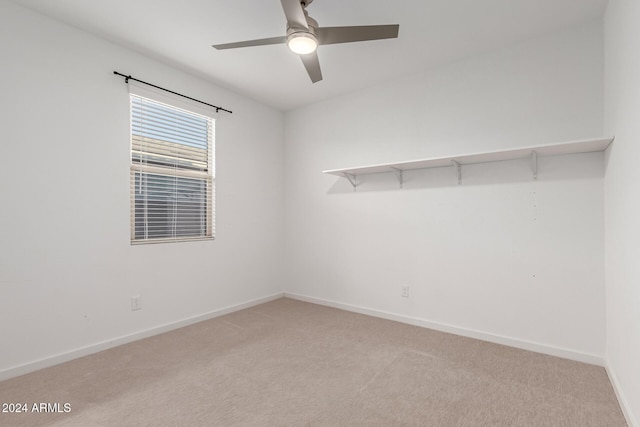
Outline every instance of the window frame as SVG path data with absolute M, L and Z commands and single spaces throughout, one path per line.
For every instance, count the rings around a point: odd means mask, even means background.
M 184 242 L 193 241 L 209 241 L 215 239 L 215 130 L 217 115 L 215 109 L 211 109 L 189 101 L 129 81 L 129 113 L 130 127 L 129 131 L 130 197 L 130 245 L 137 245 Z M 209 126 L 207 145 L 207 170 L 203 172 L 185 168 L 156 166 L 133 161 L 134 149 L 133 97 L 141 97 L 173 109 L 179 110 L 205 118 Z M 153 238 L 136 238 L 136 174 L 141 177 L 142 174 L 181 178 L 202 180 L 206 184 L 205 197 L 205 234 L 194 236 L 181 236 Z

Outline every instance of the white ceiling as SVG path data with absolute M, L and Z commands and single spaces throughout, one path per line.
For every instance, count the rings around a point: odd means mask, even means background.
M 98 1 L 76 0 L 11 0 L 17 3 L 167 63 L 222 86 L 282 110 L 288 110 L 390 80 L 394 80 L 464 57 L 492 50 L 533 37 L 601 18 L 608 0 L 352 0 L 315 0 L 308 8 L 309 14 L 323 26 L 400 24 L 399 39 L 323 46 L 318 50 L 324 81 L 312 84 L 299 58 L 289 52 L 285 45 L 277 45 L 218 51 L 210 45 L 285 35 L 286 21 L 279 0 L 118 0 Z M 125 70 L 135 75 L 136 70 Z

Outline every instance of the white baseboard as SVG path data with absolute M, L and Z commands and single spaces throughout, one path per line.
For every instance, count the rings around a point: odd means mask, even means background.
M 285 292 L 283 296 L 293 299 L 336 308 L 357 313 L 422 327 L 439 331 L 513 347 L 535 352 L 591 364 L 600 366 L 604 366 L 604 360 L 602 356 L 572 350 L 493 334 L 426 320 L 397 314 L 323 299 Z
M 636 419 L 631 411 L 630 405 L 623 392 L 619 382 L 618 378 L 610 364 L 609 360 L 605 357 L 605 367 L 606 371 L 614 390 L 624 416 L 629 427 L 640 427 L 640 423 Z
M 45 368 L 56 365 L 111 348 L 190 325 L 261 304 L 284 297 L 284 293 L 278 293 L 269 296 L 226 307 L 206 313 L 156 327 L 113 339 L 97 343 L 67 352 L 6 369 L 0 371 L 0 381 L 19 376 Z

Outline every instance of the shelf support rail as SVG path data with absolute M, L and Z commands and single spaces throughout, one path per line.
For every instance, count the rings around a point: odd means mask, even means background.
M 457 171 L 458 185 L 462 184 L 461 165 L 459 162 L 453 159 L 451 161 L 452 165 L 453 165 L 456 167 Z
M 531 154 L 532 165 L 533 177 L 534 180 L 537 180 L 538 170 L 537 153 L 534 149 Z
M 403 170 L 395 167 L 391 167 L 391 169 L 393 169 L 395 174 L 398 179 L 400 186 L 401 190 L 403 187 L 404 179 L 403 174 Z
M 354 189 L 354 191 L 356 191 L 357 183 L 357 179 L 355 174 L 352 174 L 344 172 L 343 175 L 346 179 L 350 182 Z

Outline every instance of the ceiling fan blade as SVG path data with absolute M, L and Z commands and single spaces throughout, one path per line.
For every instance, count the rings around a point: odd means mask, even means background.
M 304 29 L 308 30 L 308 26 L 303 7 L 302 6 L 299 0 L 281 0 L 281 2 L 289 27 L 293 28 Z
M 311 79 L 312 83 L 315 83 L 322 80 L 322 75 L 318 57 L 317 52 L 312 53 L 303 55 L 299 55 L 306 69 L 308 74 Z
M 304 15 L 304 10 L 301 5 L 299 0 L 280 0 L 284 14 L 287 18 L 287 24 L 292 28 L 298 28 L 308 30 L 309 26 L 307 23 L 307 19 Z
M 317 29 L 318 40 L 320 45 L 332 44 L 356 42 L 374 40 L 397 38 L 399 30 L 399 25 L 393 25 L 352 26 L 340 27 L 326 27 Z
M 247 47 L 268 45 L 277 44 L 285 44 L 287 39 L 285 35 L 280 37 L 276 37 L 261 39 L 239 42 L 223 44 L 213 45 L 213 47 L 219 50 L 228 49 Z

